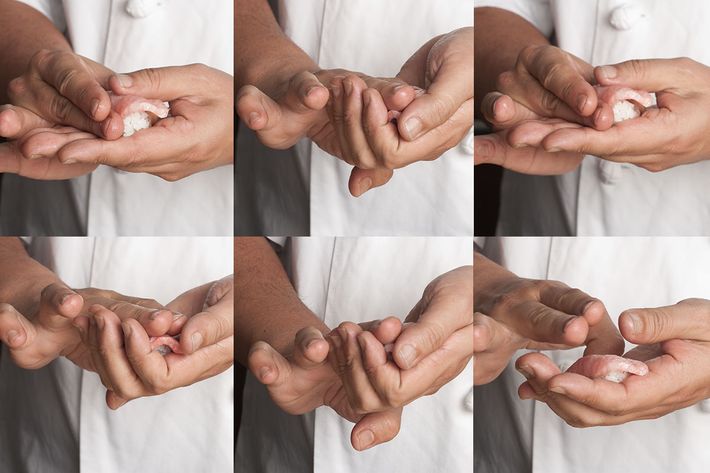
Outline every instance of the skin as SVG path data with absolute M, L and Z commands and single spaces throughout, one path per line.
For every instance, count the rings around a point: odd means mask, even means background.
M 329 355 L 331 364 L 342 380 L 351 404 L 360 412 L 378 412 L 393 408 L 400 408 L 420 397 L 436 393 L 441 387 L 459 375 L 469 362 L 473 353 L 473 267 L 467 266 L 443 274 L 427 286 L 423 296 L 405 320 L 405 328 L 394 316 L 384 320 L 379 324 L 397 336 L 386 340 L 379 340 L 375 334 L 347 321 L 327 336 L 331 347 Z M 384 345 L 392 342 L 392 359 L 388 359 Z
M 351 190 L 368 190 L 374 182 L 372 173 L 391 171 L 419 161 L 434 160 L 459 143 L 471 127 L 473 108 L 473 27 L 460 29 L 432 39 L 419 49 L 403 66 L 395 78 L 420 88 L 422 93 L 414 98 L 403 110 L 396 123 L 391 123 L 387 115 L 388 108 L 386 102 L 376 88 L 369 87 L 356 77 L 347 77 L 340 82 L 333 83 L 330 88 L 332 100 L 327 111 L 340 139 L 343 160 L 355 165 L 349 184 Z
M 608 66 L 597 67 L 594 71 L 596 79 L 602 85 L 621 85 L 642 90 L 656 91 L 658 108 L 648 108 L 639 118 L 619 123 L 607 130 L 601 131 L 579 126 L 554 123 L 546 127 L 541 145 L 545 150 L 591 154 L 611 161 L 631 163 L 653 172 L 662 171 L 676 166 L 705 160 L 710 154 L 710 145 L 707 138 L 707 121 L 702 111 L 710 91 L 710 68 L 688 58 L 635 60 Z
M 235 255 L 241 255 L 235 267 L 235 291 L 238 295 L 234 307 L 237 324 L 236 356 L 241 363 L 249 368 L 257 379 L 266 386 L 273 401 L 282 409 L 292 414 L 302 414 L 324 405 L 330 407 L 343 417 L 356 423 L 351 433 L 351 442 L 354 448 L 361 450 L 391 440 L 399 432 L 401 409 L 363 415 L 356 413 L 349 403 L 340 379 L 330 366 L 326 358 L 329 347 L 323 336 L 331 330 L 300 301 L 274 251 L 264 238 L 243 238 L 235 238 Z
M 116 312 L 103 305 L 96 305 L 91 308 L 88 320 L 80 325 L 82 341 L 91 348 L 90 354 L 94 365 L 107 389 L 106 402 L 111 409 L 117 409 L 129 401 L 140 397 L 160 395 L 175 389 L 193 384 L 221 373 L 232 366 L 234 357 L 234 304 L 233 277 L 229 276 L 218 281 L 195 288 L 182 294 L 166 306 L 172 310 L 186 314 L 186 320 L 179 329 L 163 332 L 172 335 L 179 334 L 182 354 L 170 353 L 163 355 L 151 347 L 148 335 L 153 335 L 134 321 L 120 318 Z
M 531 174 L 561 174 L 576 168 L 581 161 L 582 155 L 578 153 L 557 154 L 541 148 L 535 143 L 528 144 L 512 135 L 508 130 L 529 120 L 542 121 L 551 118 L 561 117 L 566 121 L 593 126 L 598 129 L 608 129 L 613 121 L 613 112 L 607 104 L 599 103 L 592 86 L 594 77 L 592 66 L 550 44 L 548 40 L 530 23 L 513 13 L 500 9 L 483 7 L 474 9 L 478 29 L 475 45 L 476 68 L 479 72 L 476 84 L 477 109 L 494 127 L 497 134 L 475 138 L 475 163 L 494 163 L 515 171 Z
M 481 374 L 478 380 L 480 384 L 493 380 L 504 369 L 513 353 L 519 349 L 562 349 L 585 345 L 585 354 L 622 354 L 624 346 L 623 340 L 610 318 L 602 302 L 577 289 L 571 288 L 561 282 L 520 278 L 476 252 L 474 262 L 475 310 L 478 314 L 474 319 L 474 340 L 480 340 L 481 348 L 474 348 L 482 354 L 476 357 L 476 368 Z
M 624 356 L 646 362 L 650 372 L 644 376 L 630 376 L 619 384 L 601 379 L 590 379 L 574 373 L 561 373 L 554 363 L 542 353 L 527 354 L 517 360 L 516 366 L 528 379 L 519 389 L 519 397 L 544 402 L 572 427 L 585 427 L 603 425 L 616 425 L 637 420 L 656 418 L 694 404 L 710 396 L 710 378 L 707 374 L 707 361 L 710 354 L 710 327 L 708 323 L 710 301 L 702 299 L 689 299 L 667 307 L 627 310 L 620 316 L 619 326 L 624 338 L 639 345 Z

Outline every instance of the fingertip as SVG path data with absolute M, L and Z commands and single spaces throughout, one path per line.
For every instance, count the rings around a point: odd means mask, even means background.
M 115 140 L 120 138 L 123 136 L 124 128 L 123 118 L 119 114 L 115 112 L 111 111 L 108 117 L 100 123 L 101 131 L 105 139 L 110 140 Z
M 634 342 L 641 328 L 642 323 L 639 314 L 634 310 L 626 310 L 619 316 L 618 323 L 619 330 L 623 337 L 629 341 Z
M 20 119 L 17 113 L 11 108 L 7 108 L 7 109 L 0 111 L 0 136 L 7 138 L 14 136 L 19 132 L 20 126 Z
M 395 349 L 393 353 L 393 357 L 395 362 L 400 368 L 405 370 L 409 369 L 415 365 L 417 361 L 418 357 L 418 353 L 416 348 L 411 344 L 408 343 L 400 346 L 395 346 Z
M 614 117 L 613 110 L 609 104 L 603 102 L 599 104 L 599 105 L 593 115 L 592 124 L 595 129 L 602 131 L 609 129 L 614 123 Z
M 534 390 L 528 381 L 526 381 L 520 385 L 518 389 L 518 395 L 521 400 L 527 400 L 535 398 L 536 394 Z
M 327 103 L 329 98 L 329 94 L 328 89 L 321 84 L 317 84 L 312 86 L 307 89 L 303 98 L 303 103 L 309 108 L 315 111 L 321 110 L 325 107 Z
M 27 335 L 24 329 L 20 326 L 16 329 L 12 329 L 7 331 L 4 338 L 4 342 L 9 348 L 14 349 L 19 348 L 24 345 L 27 338 Z
M 563 329 L 564 341 L 565 344 L 573 346 L 578 346 L 584 343 L 587 337 L 589 330 L 589 325 L 583 316 L 575 316 L 566 322 Z

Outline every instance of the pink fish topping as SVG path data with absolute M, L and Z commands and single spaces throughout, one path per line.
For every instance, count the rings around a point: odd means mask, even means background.
M 119 114 L 124 120 L 124 136 L 130 136 L 137 131 L 148 128 L 154 124 L 159 119 L 168 117 L 169 111 L 169 105 L 165 102 L 158 100 L 129 95 L 118 95 L 110 94 L 113 110 Z
M 646 108 L 651 107 L 656 105 L 656 99 L 655 94 L 620 86 L 595 86 L 599 100 L 610 105 L 614 112 L 614 123 L 639 117 L 644 112 Z
M 167 336 L 154 337 L 150 337 L 151 350 L 157 351 L 164 355 L 165 355 L 171 352 L 178 354 L 183 354 L 178 340 L 171 336 Z
M 648 373 L 648 366 L 643 362 L 614 355 L 589 355 L 581 358 L 574 363 L 567 371 L 567 372 L 580 374 L 589 378 L 596 379 L 600 378 L 619 383 L 627 378 L 629 374 L 643 376 Z

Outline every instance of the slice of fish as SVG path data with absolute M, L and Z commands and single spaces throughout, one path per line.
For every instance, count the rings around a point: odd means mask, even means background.
M 165 118 L 169 115 L 170 108 L 168 103 L 159 100 L 149 99 L 131 95 L 117 95 L 111 94 L 112 109 L 122 117 L 124 122 L 124 131 L 123 136 L 127 137 L 132 135 L 136 132 L 148 128 L 160 119 Z
M 614 355 L 588 355 L 577 360 L 567 371 L 567 372 L 580 374 L 593 379 L 604 379 L 618 383 L 623 381 L 631 374 L 642 376 L 648 374 L 648 366 L 643 362 Z

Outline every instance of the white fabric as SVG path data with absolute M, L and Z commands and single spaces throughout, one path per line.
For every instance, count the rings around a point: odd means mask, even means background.
M 6 235 L 92 235 L 103 236 L 126 235 L 231 235 L 233 231 L 233 165 L 199 173 L 176 182 L 167 182 L 156 176 L 123 172 L 103 165 L 89 175 L 67 181 L 41 182 L 6 174 L 3 184 L 0 214 L 0 230 Z M 93 0 L 22 0 L 48 15 L 61 29 L 66 21 L 68 37 L 76 52 L 119 72 L 127 72 L 147 67 L 178 65 L 200 62 L 232 74 L 233 68 L 233 2 L 218 0 L 195 2 L 188 0 L 172 0 L 164 2 L 147 18 L 134 18 L 126 10 L 127 0 Z
M 688 473 L 704 473 L 710 461 L 706 440 L 710 435 L 710 420 L 706 409 L 698 404 L 655 420 L 633 422 L 621 426 L 578 429 L 570 427 L 543 404 L 519 400 L 516 389 L 525 380 L 513 367 L 513 361 L 525 352 L 515 354 L 507 370 L 492 384 L 475 388 L 475 457 L 477 473 L 547 473 L 590 472 L 629 473 L 633 472 L 658 473 L 681 471 Z M 590 238 L 490 238 L 485 241 L 485 251 L 519 276 L 538 279 L 559 280 L 602 300 L 615 324 L 622 310 L 637 307 L 652 307 L 670 305 L 689 297 L 710 298 L 708 271 L 710 264 L 710 238 L 696 237 L 636 238 Z M 545 352 L 560 366 L 569 365 L 581 356 L 582 348 L 565 351 Z
M 472 362 L 464 371 L 435 395 L 418 399 L 404 408 L 401 432 L 393 441 L 364 452 L 357 453 L 350 445 L 350 434 L 353 424 L 342 419 L 328 408 L 318 408 L 314 417 L 287 416 L 280 411 L 269 399 L 265 389 L 250 375 L 247 380 L 244 397 L 244 408 L 237 449 L 237 471 L 280 473 L 359 473 L 367 471 L 422 473 L 441 471 L 461 473 L 472 471 L 472 412 L 465 407 L 472 385 Z M 345 320 L 360 322 L 392 315 L 404 318 L 420 297 L 427 284 L 438 275 L 460 266 L 472 264 L 472 238 L 303 238 L 293 240 L 286 245 L 294 286 L 304 303 L 332 329 Z
M 231 369 L 211 379 L 159 396 L 133 400 L 117 411 L 110 411 L 105 404 L 105 391 L 97 374 L 83 371 L 66 359 L 60 359 L 39 370 L 23 370 L 16 367 L 5 350 L 0 358 L 0 471 L 19 472 L 93 473 L 154 472 L 158 473 L 207 471 L 221 473 L 233 472 L 233 374 Z M 182 292 L 232 273 L 233 238 L 165 238 L 101 239 L 85 238 L 34 238 L 29 245 L 29 252 L 36 259 L 54 270 L 69 286 L 106 288 L 130 295 L 154 298 L 165 304 Z
M 655 174 L 633 165 L 612 163 L 588 156 L 578 170 L 559 177 L 525 176 L 506 171 L 503 182 L 500 220 L 497 232 L 501 235 L 583 235 L 707 235 L 710 231 L 710 197 L 706 190 L 710 169 L 709 161 L 677 167 Z M 636 58 L 666 58 L 686 56 L 710 65 L 710 53 L 706 47 L 710 34 L 705 26 L 710 20 L 710 3 L 691 0 L 669 2 L 661 0 L 548 0 L 476 0 L 476 6 L 495 6 L 509 9 L 529 20 L 546 34 L 554 33 L 558 46 L 595 65 L 610 64 Z M 634 19 L 624 24 L 628 29 L 618 29 L 611 23 L 621 16 Z
M 237 151 L 237 233 L 244 234 L 339 236 L 384 235 L 471 235 L 473 226 L 472 175 L 470 137 L 435 161 L 418 163 L 396 171 L 392 180 L 386 185 L 355 199 L 349 194 L 347 186 L 351 166 L 329 155 L 307 140 L 287 152 L 270 150 L 260 145 L 248 129 L 243 125 L 239 131 Z M 281 23 L 287 35 L 323 68 L 343 68 L 377 76 L 392 77 L 415 51 L 433 37 L 472 24 L 472 0 L 447 0 L 445 8 L 435 0 L 392 0 L 385 2 L 377 0 L 281 0 L 280 5 Z

